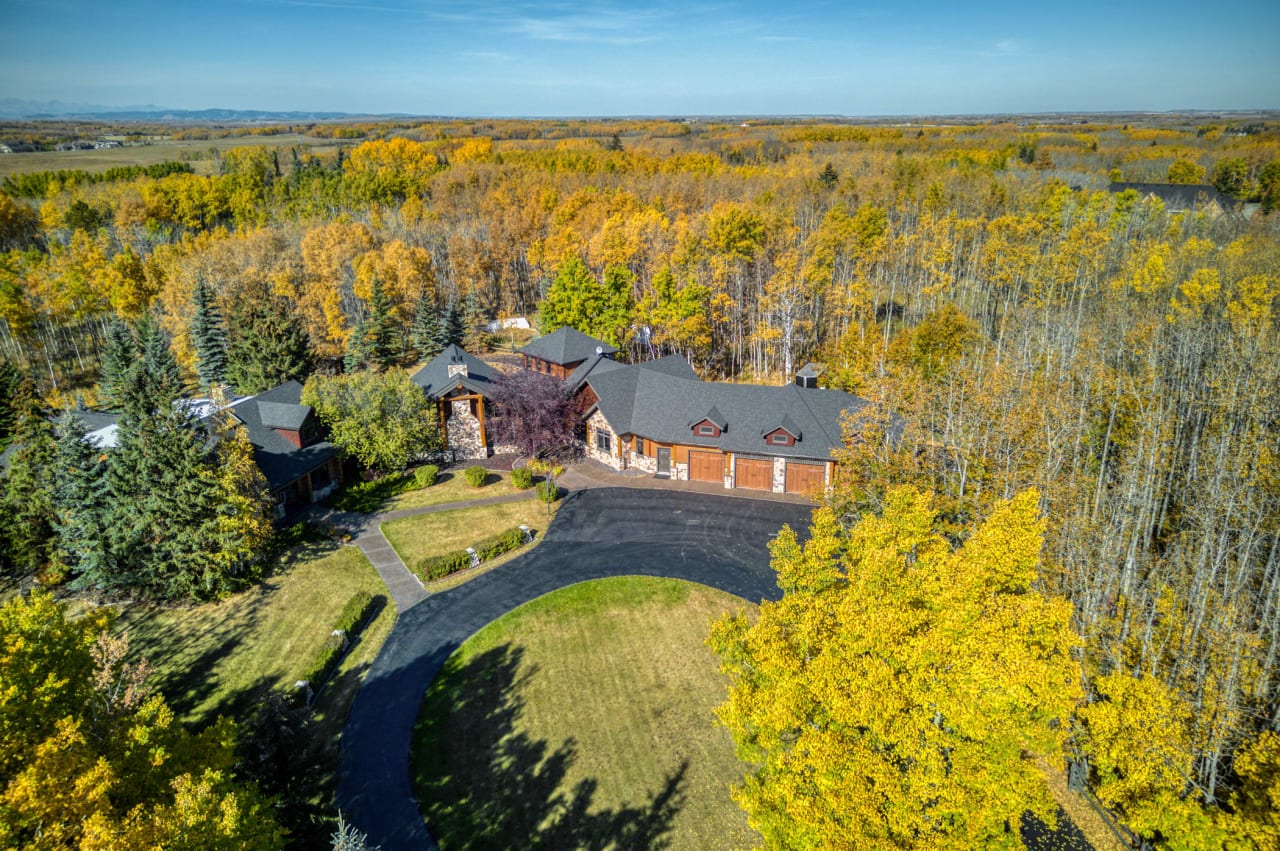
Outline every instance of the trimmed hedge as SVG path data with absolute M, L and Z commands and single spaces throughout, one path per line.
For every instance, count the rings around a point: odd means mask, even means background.
M 559 496 L 559 489 L 552 481 L 542 481 L 537 484 L 536 489 L 537 496 L 540 501 L 548 503 L 554 502 Z
M 442 578 L 470 566 L 470 554 L 463 550 L 457 550 L 440 555 L 423 558 L 417 566 L 419 575 L 424 581 Z
M 340 662 L 349 644 L 349 640 L 355 637 L 361 630 L 374 605 L 373 595 L 364 590 L 355 592 L 344 607 L 334 627 L 334 631 L 341 631 L 341 634 L 331 634 L 326 638 L 311 665 L 300 678 L 308 682 L 313 692 L 318 690 Z
M 373 605 L 373 596 L 370 592 L 361 590 L 355 593 L 345 606 L 334 628 L 342 631 L 349 636 L 357 635 Z
M 301 679 L 306 680 L 313 691 L 317 691 L 336 667 L 346 648 L 346 636 L 331 634 L 326 638 L 311 667 L 302 675 Z
M 514 487 L 521 490 L 525 490 L 533 486 L 534 482 L 532 472 L 526 468 L 520 467 L 513 469 L 511 473 L 511 482 Z
M 441 578 L 471 566 L 471 554 L 464 550 L 457 550 L 440 555 L 423 558 L 417 565 L 418 576 L 425 581 Z M 518 548 L 525 543 L 524 532 L 518 527 L 513 527 L 474 544 L 472 548 L 482 563 L 510 551 Z
M 472 487 L 477 488 L 481 487 L 485 482 L 489 472 L 483 467 L 478 465 L 474 465 L 465 469 L 464 474 L 465 479 Z
M 399 494 L 415 489 L 416 485 L 414 478 L 402 472 L 389 475 L 379 479 L 357 483 L 344 487 L 324 502 L 337 510 L 364 513 L 377 512 L 385 501 Z
M 439 472 L 439 467 L 435 465 L 424 465 L 416 470 L 414 474 L 414 482 L 419 489 L 429 488 L 436 483 Z

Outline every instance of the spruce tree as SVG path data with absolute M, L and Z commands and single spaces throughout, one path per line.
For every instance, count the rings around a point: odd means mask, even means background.
M 414 315 L 410 330 L 410 343 L 423 361 L 430 361 L 442 351 L 441 339 L 443 331 L 438 310 L 430 294 L 424 289 L 415 303 Z
M 477 352 L 487 350 L 489 337 L 487 329 L 488 319 L 474 290 L 467 295 L 464 307 L 463 322 L 465 347 L 468 351 Z
M 465 338 L 465 329 L 462 317 L 453 301 L 451 301 L 446 309 L 443 321 L 442 348 L 451 345 L 462 345 Z
M 53 528 L 52 479 L 54 448 L 52 429 L 43 406 L 32 384 L 25 380 L 20 388 L 16 405 L 18 420 L 13 442 L 15 446 L 0 488 L 0 567 L 7 572 L 30 574 L 45 567 L 51 553 L 54 533 Z
M 16 406 L 22 376 L 17 367 L 8 361 L 0 361 L 0 449 L 7 445 L 12 434 L 17 421 L 17 413 Z
M 394 318 L 391 313 L 391 303 L 382 284 L 380 277 L 374 276 L 369 303 L 369 313 L 366 323 L 365 336 L 369 362 L 380 370 L 394 366 L 399 359 L 398 335 Z
M 343 360 L 344 373 L 352 373 L 368 368 L 372 359 L 368 321 L 364 319 L 359 319 L 348 338 Z
M 82 421 L 71 411 L 62 414 L 55 424 L 54 432 L 56 444 L 52 492 L 57 561 L 75 577 L 74 588 L 105 587 L 109 582 L 110 561 L 105 542 L 106 472 L 105 456 L 102 449 L 85 440 L 86 430 Z
M 103 402 L 116 407 L 124 403 L 122 393 L 127 374 L 137 360 L 139 353 L 138 345 L 131 330 L 119 317 L 112 315 L 107 324 L 105 338 L 105 349 L 100 367 L 99 395 Z
M 249 394 L 261 392 L 292 379 L 303 380 L 312 369 L 313 358 L 308 335 L 298 320 L 281 300 L 264 293 L 258 298 L 248 296 L 230 316 L 231 342 L 229 348 L 228 378 L 239 392 Z
M 207 391 L 212 387 L 227 384 L 228 350 L 227 334 L 223 318 L 209 287 L 204 278 L 199 278 L 196 283 L 193 295 L 194 314 L 191 321 L 190 330 L 196 356 L 196 369 L 201 389 Z

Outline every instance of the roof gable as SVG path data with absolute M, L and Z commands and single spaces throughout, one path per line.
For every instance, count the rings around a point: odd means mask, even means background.
M 413 375 L 411 379 L 431 398 L 440 398 L 459 388 L 484 396 L 488 394 L 499 375 L 492 366 L 455 345 L 451 344 Z

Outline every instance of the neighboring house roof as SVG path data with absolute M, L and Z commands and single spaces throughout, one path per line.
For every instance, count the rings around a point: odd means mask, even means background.
M 1185 210 L 1216 203 L 1224 210 L 1232 209 L 1238 202 L 1232 197 L 1221 192 L 1212 185 L 1127 182 L 1113 182 L 1108 187 L 1110 192 L 1117 193 L 1132 189 L 1144 196 L 1151 195 L 1160 199 L 1168 209 L 1175 211 Z
M 857 412 L 869 403 L 845 392 L 814 388 L 806 389 L 790 384 L 778 387 L 701 381 L 634 366 L 592 375 L 587 381 L 599 400 L 594 406 L 618 434 L 636 434 L 656 441 L 719 449 L 735 453 L 825 459 L 842 444 L 841 415 Z M 719 437 L 699 436 L 691 427 L 713 415 L 722 420 L 723 432 Z M 792 447 L 766 443 L 762 438 L 782 425 L 798 439 Z
M 423 389 L 427 396 L 434 399 L 442 397 L 459 388 L 488 397 L 500 374 L 493 367 L 459 347 L 451 344 L 413 375 L 411 380 Z
M 312 409 L 301 404 L 302 385 L 296 381 L 289 381 L 272 389 L 239 402 L 233 408 L 234 415 L 244 424 L 254 450 L 255 460 L 272 490 L 276 490 L 289 484 L 337 455 L 337 448 L 326 440 L 299 448 L 277 432 L 269 423 L 273 416 L 287 408 L 302 408 L 308 415 Z M 276 426 L 293 430 L 293 426 Z
M 522 354 L 559 365 L 564 365 L 584 361 L 596 354 L 598 350 L 606 354 L 617 353 L 617 348 L 587 335 L 571 327 L 563 327 L 552 333 L 539 338 L 527 344 L 518 351 Z

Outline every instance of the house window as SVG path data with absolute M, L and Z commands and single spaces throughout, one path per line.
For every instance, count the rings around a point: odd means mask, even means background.
M 770 437 L 771 443 L 784 445 L 789 444 L 789 436 L 784 432 L 777 432 Z
M 599 451 L 612 453 L 612 435 L 609 431 L 596 430 L 596 446 Z
M 714 426 L 705 424 L 698 427 L 698 434 L 703 435 L 714 436 L 716 430 Z

